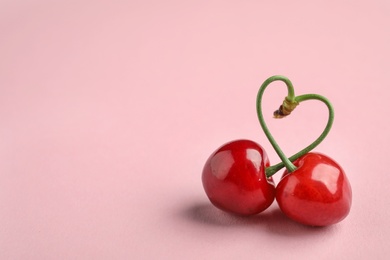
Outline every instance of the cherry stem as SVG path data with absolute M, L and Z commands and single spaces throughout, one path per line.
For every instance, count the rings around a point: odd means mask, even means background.
M 261 86 L 257 96 L 257 113 L 260 124 L 265 134 L 276 152 L 282 161 L 275 165 L 271 166 L 266 169 L 266 176 L 270 177 L 284 167 L 290 172 L 296 171 L 296 167 L 292 162 L 312 150 L 322 142 L 328 134 L 332 126 L 334 119 L 334 113 L 333 106 L 327 98 L 317 94 L 306 94 L 295 97 L 293 85 L 289 79 L 280 75 L 269 77 Z M 281 118 L 290 114 L 299 103 L 308 100 L 318 100 L 324 103 L 327 107 L 329 112 L 328 121 L 321 135 L 312 143 L 294 155 L 288 158 L 283 152 L 272 136 L 265 122 L 262 111 L 262 100 L 263 94 L 268 85 L 273 82 L 278 80 L 284 82 L 288 89 L 288 94 L 280 108 L 273 114 L 277 118 Z

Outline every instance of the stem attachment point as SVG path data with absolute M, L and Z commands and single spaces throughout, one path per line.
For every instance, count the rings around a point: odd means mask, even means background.
M 274 117 L 275 118 L 283 118 L 291 114 L 292 111 L 296 108 L 299 103 L 293 99 L 294 100 L 291 100 L 287 97 L 286 97 L 282 104 L 282 106 L 281 104 L 278 110 L 277 110 L 273 113 Z

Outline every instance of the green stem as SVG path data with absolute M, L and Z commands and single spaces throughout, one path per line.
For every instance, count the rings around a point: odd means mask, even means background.
M 287 98 L 292 102 L 295 98 L 294 89 L 292 84 L 290 80 L 285 77 L 280 75 L 276 75 L 269 78 L 263 83 L 259 90 L 257 97 L 257 113 L 260 124 L 263 130 L 274 149 L 278 155 L 281 159 L 283 163 L 289 171 L 294 171 L 296 167 L 288 159 L 274 139 L 269 130 L 265 122 L 262 111 L 262 97 L 267 86 L 271 83 L 278 80 L 285 82 L 288 89 L 288 94 Z M 267 177 L 271 176 L 267 167 L 266 172 Z
M 278 75 L 269 78 L 263 83 L 259 90 L 257 97 L 257 113 L 260 124 L 263 130 L 274 149 L 282 161 L 282 162 L 275 165 L 271 166 L 266 169 L 266 173 L 267 177 L 271 176 L 281 169 L 281 168 L 286 167 L 289 172 L 293 172 L 296 168 L 292 162 L 310 151 L 320 144 L 325 138 L 329 132 L 332 126 L 334 119 L 334 112 L 333 107 L 329 100 L 321 95 L 315 94 L 307 94 L 294 97 L 294 89 L 290 80 L 283 76 Z M 298 103 L 308 100 L 318 100 L 322 102 L 327 106 L 329 113 L 327 125 L 319 137 L 312 143 L 300 151 L 289 158 L 287 158 L 274 139 L 266 125 L 263 115 L 262 110 L 262 97 L 265 90 L 270 83 L 278 80 L 285 82 L 288 89 L 288 95 L 285 100 L 291 104 L 295 104 L 290 111 L 292 111 Z M 284 102 L 282 106 L 286 105 Z

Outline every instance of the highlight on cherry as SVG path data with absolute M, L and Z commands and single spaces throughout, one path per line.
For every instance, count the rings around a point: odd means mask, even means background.
M 276 200 L 281 211 L 289 218 L 304 225 L 315 226 L 326 226 L 338 223 L 348 216 L 352 201 L 352 190 L 347 177 L 342 167 L 330 157 L 322 153 L 312 152 L 326 137 L 331 129 L 334 119 L 334 110 L 330 101 L 323 96 L 316 94 L 307 94 L 295 96 L 294 88 L 290 80 L 285 76 L 277 75 L 266 79 L 258 91 L 256 105 L 258 120 L 265 135 L 282 162 L 271 166 L 266 152 L 260 144 L 250 140 L 235 140 L 222 145 L 211 154 L 204 165 L 202 175 L 202 183 L 206 194 L 212 204 L 221 210 L 237 215 L 248 216 L 259 214 L 268 208 Z M 262 100 L 265 89 L 274 81 L 283 81 L 287 87 L 287 95 L 280 106 L 274 113 L 274 118 L 283 118 L 290 115 L 298 105 L 307 100 L 316 100 L 322 102 L 328 108 L 328 121 L 323 131 L 316 140 L 309 145 L 290 157 L 286 156 L 277 143 L 270 132 L 265 122 L 262 109 Z M 272 176 L 284 167 L 284 171 L 280 180 L 276 186 Z

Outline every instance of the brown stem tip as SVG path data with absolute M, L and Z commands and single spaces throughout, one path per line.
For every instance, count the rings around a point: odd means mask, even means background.
M 274 118 L 283 118 L 289 115 L 296 107 L 299 103 L 295 101 L 291 101 L 286 98 L 283 102 L 282 106 L 281 104 L 278 110 L 274 111 L 273 116 L 274 114 Z

